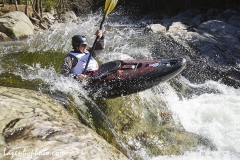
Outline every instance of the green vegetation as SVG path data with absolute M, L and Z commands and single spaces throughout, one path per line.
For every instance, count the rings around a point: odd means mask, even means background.
M 42 3 L 43 7 L 56 7 L 58 2 L 57 0 L 43 0 Z
M 57 0 L 42 0 L 42 6 L 45 7 L 56 7 L 58 2 Z M 26 4 L 26 0 L 21 0 L 17 2 L 19 3 L 17 4 Z M 30 0 L 28 2 L 29 6 L 30 4 Z

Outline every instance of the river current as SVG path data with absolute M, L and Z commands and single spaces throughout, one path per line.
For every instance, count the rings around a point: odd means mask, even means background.
M 194 89 L 195 93 L 183 94 L 181 90 L 178 91 L 167 82 L 159 85 L 153 88 L 155 90 L 165 89 L 158 93 L 150 90 L 138 93 L 142 100 L 148 99 L 153 93 L 156 98 L 164 99 L 167 106 L 171 111 L 175 120 L 180 122 L 187 131 L 192 132 L 207 138 L 217 147 L 217 151 L 207 151 L 200 148 L 198 151 L 184 153 L 184 155 L 176 156 L 159 156 L 150 158 L 142 152 L 142 158 L 156 160 L 165 159 L 201 159 L 205 160 L 214 159 L 224 160 L 231 159 L 235 160 L 240 159 L 240 89 L 231 87 L 216 81 L 209 81 L 199 84 L 191 83 L 186 77 L 178 76 L 173 80 L 184 86 Z M 90 16 L 82 23 L 77 25 L 74 23 L 70 22 L 58 29 L 48 32 L 36 34 L 23 41 L 1 42 L 0 57 L 1 62 L 0 65 L 0 85 L 5 86 L 31 89 L 48 94 L 63 104 L 68 103 L 65 95 L 71 95 L 76 106 L 82 106 L 76 110 L 84 114 L 88 107 L 83 105 L 86 100 L 91 101 L 90 97 L 86 96 L 85 92 L 78 83 L 60 75 L 60 68 L 64 55 L 68 53 L 71 49 L 71 38 L 75 33 L 86 35 L 89 43 L 93 42 L 95 38 L 94 33 L 98 28 L 101 17 L 97 16 Z M 139 28 L 129 25 L 123 26 L 122 24 L 105 22 L 104 32 L 106 39 L 106 47 L 100 57 L 96 58 L 101 64 L 113 60 L 122 59 L 152 59 L 150 49 L 154 43 L 158 39 L 158 35 L 151 34 L 149 35 L 143 34 L 143 28 Z M 150 97 L 146 103 L 156 103 Z M 88 123 L 88 117 L 85 122 Z

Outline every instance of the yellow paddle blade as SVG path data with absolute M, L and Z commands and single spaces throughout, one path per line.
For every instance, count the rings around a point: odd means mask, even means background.
M 106 18 L 108 14 L 113 10 L 116 5 L 118 1 L 119 0 L 106 0 L 105 4 L 104 13 L 104 14 Z

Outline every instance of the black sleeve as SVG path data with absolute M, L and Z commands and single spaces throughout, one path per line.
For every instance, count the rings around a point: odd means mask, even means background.
M 62 63 L 61 70 L 61 74 L 65 76 L 70 76 L 72 68 L 75 66 L 76 66 L 77 62 L 78 61 L 76 57 L 70 54 L 69 54 L 65 56 Z
M 104 35 L 99 39 L 98 40 L 96 44 L 96 46 L 94 52 L 95 53 L 92 53 L 92 57 L 94 58 L 99 54 L 100 54 L 103 49 L 105 48 L 105 44 Z M 89 51 L 92 52 L 92 46 L 91 48 L 90 46 Z

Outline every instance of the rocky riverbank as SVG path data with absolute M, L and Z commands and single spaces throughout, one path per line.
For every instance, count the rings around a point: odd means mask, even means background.
M 0 139 L 0 159 L 34 159 L 59 159 L 71 159 L 92 160 L 107 159 L 122 160 L 127 159 L 124 155 L 104 140 L 97 134 L 93 131 L 80 123 L 70 115 L 65 109 L 52 99 L 45 95 L 38 92 L 23 89 L 0 87 L 0 97 L 1 101 L 0 104 L 1 108 L 0 125 L 1 134 Z
M 154 24 L 147 26 L 145 32 L 152 32 L 160 35 L 159 41 L 157 41 L 152 50 L 155 58 L 174 57 L 181 56 L 188 59 L 188 69 L 183 71 L 183 75 L 191 81 L 195 83 L 202 83 L 207 80 L 212 80 L 219 81 L 230 86 L 240 87 L 240 77 L 238 76 L 240 73 L 240 12 L 230 9 L 223 12 L 216 9 L 211 9 L 206 12 L 199 9 L 191 9 L 187 11 L 168 19 L 163 19 L 158 24 Z
M 43 19 L 42 23 L 39 19 L 29 16 L 27 16 L 24 12 L 20 11 L 12 11 L 2 15 L 0 18 L 0 41 L 6 41 L 23 39 L 33 34 L 41 32 L 51 31 L 55 29 L 59 28 L 64 25 L 69 21 L 77 23 L 81 23 L 81 20 L 77 17 L 73 11 L 69 11 L 64 14 L 62 14 L 60 19 L 54 17 L 54 13 L 46 12 L 43 13 Z

